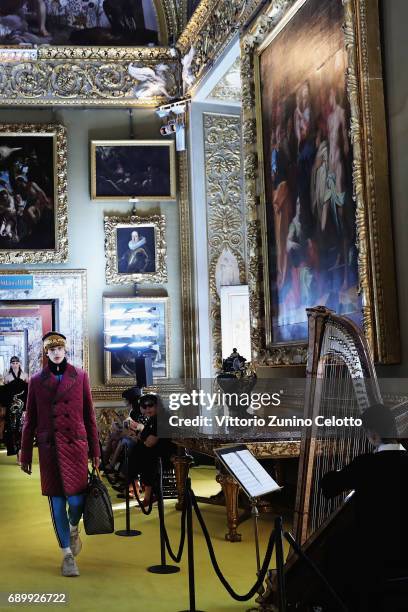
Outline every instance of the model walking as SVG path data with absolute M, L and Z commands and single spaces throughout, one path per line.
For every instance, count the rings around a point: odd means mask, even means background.
M 88 377 L 84 371 L 69 364 L 66 359 L 66 337 L 58 332 L 49 332 L 43 338 L 44 351 L 48 358 L 48 365 L 39 373 L 30 379 L 25 420 L 22 433 L 21 456 L 21 470 L 31 475 L 33 441 L 35 435 L 38 446 L 42 494 L 48 496 L 52 520 L 63 557 L 61 570 L 63 577 L 79 576 L 79 571 L 74 557 L 79 554 L 82 544 L 79 536 L 78 525 L 82 514 L 88 479 L 88 456 L 92 461 L 92 466 L 98 467 L 100 454 L 97 428 Z

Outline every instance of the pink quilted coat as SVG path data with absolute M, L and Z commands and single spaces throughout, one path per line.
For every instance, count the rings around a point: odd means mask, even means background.
M 31 463 L 34 435 L 37 440 L 39 454 L 42 494 L 49 496 L 75 495 L 84 491 L 87 486 L 88 457 L 100 457 L 98 435 L 88 376 L 84 371 L 68 364 L 60 383 L 47 367 L 30 379 L 26 412 L 22 435 L 21 463 Z

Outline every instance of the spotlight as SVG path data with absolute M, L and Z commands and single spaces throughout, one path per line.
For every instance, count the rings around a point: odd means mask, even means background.
M 184 118 L 189 100 L 188 99 L 160 106 L 156 111 L 159 117 L 165 121 L 164 125 L 160 129 L 160 134 L 163 136 L 176 135 L 176 151 L 185 151 L 185 123 Z
M 170 120 L 166 125 L 163 125 L 160 129 L 160 134 L 163 136 L 171 135 L 175 133 L 176 133 L 177 129 L 176 127 L 176 123 L 174 120 Z

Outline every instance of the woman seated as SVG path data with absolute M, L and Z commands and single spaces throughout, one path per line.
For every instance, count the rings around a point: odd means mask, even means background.
M 141 480 L 145 487 L 145 493 L 143 505 L 147 506 L 156 499 L 152 497 L 152 488 L 157 479 L 158 469 L 158 458 L 160 457 L 165 461 L 169 461 L 172 455 L 176 455 L 176 446 L 172 443 L 170 439 L 159 438 L 157 434 L 157 419 L 158 411 L 162 406 L 159 396 L 152 394 L 146 394 L 140 398 L 140 407 L 144 412 L 144 416 L 149 418 L 143 429 L 138 435 L 138 442 L 131 450 L 129 457 L 129 478 L 132 479 L 140 475 Z
M 138 439 L 137 435 L 143 428 L 148 419 L 143 414 L 144 410 L 139 407 L 140 388 L 136 386 L 123 391 L 122 395 L 130 411 L 128 417 L 123 421 L 115 420 L 112 426 L 110 434 L 104 451 L 105 471 L 113 471 L 120 458 L 125 444 L 129 448 L 134 444 L 136 444 Z

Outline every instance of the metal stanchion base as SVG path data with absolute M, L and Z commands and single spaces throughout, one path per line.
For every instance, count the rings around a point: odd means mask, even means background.
M 115 535 L 126 537 L 129 537 L 138 536 L 142 534 L 142 532 L 137 530 L 128 530 L 124 529 L 126 530 L 121 530 L 115 531 Z
M 187 609 L 189 610 L 184 610 L 179 612 L 204 612 L 201 610 L 193 609 L 195 610 Z
M 151 573 L 160 574 L 171 574 L 176 573 L 180 571 L 180 569 L 178 566 L 170 565 L 152 565 L 154 566 L 150 566 L 146 569 Z

